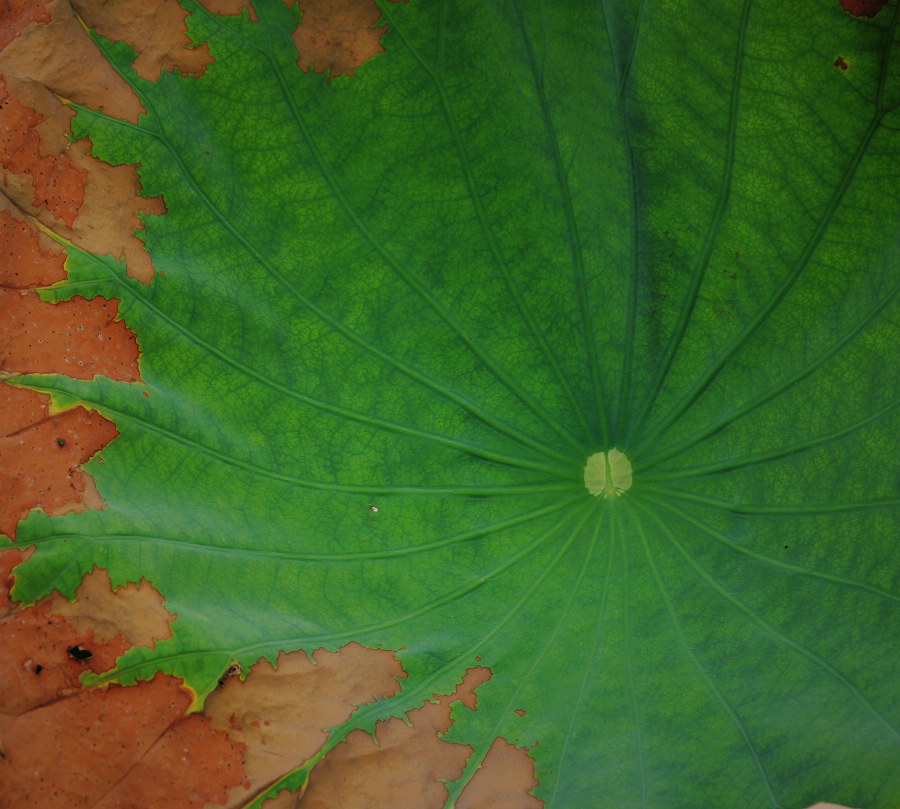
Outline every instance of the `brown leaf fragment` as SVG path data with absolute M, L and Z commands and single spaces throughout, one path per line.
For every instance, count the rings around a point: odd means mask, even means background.
M 27 180 L 31 190 L 31 198 L 26 204 L 49 211 L 52 217 L 71 228 L 84 200 L 84 189 L 87 173 L 74 166 L 66 153 L 53 155 L 42 149 L 42 138 L 37 126 L 45 118 L 35 110 L 22 104 L 7 86 L 6 79 L 0 75 L 0 164 L 2 168 L 4 185 L 9 185 L 12 174 Z
M 379 724 L 376 730 L 377 744 L 369 734 L 358 730 L 350 733 L 345 741 L 335 747 L 311 773 L 308 786 L 300 806 L 304 809 L 361 809 L 376 806 L 389 806 L 395 809 L 442 809 L 449 794 L 443 782 L 459 778 L 472 751 L 471 747 L 442 740 L 442 736 L 452 725 L 451 706 L 458 700 L 471 709 L 476 707 L 475 688 L 491 677 L 490 671 L 482 666 L 467 670 L 463 681 L 453 694 L 442 696 L 407 714 L 409 724 L 398 717 Z
M 4 757 L 0 758 L 0 780 L 4 785 L 1 806 L 54 809 L 64 805 L 68 809 L 182 809 L 203 807 L 208 802 L 223 804 L 228 789 L 243 782 L 240 746 L 199 716 L 184 717 L 194 698 L 179 679 L 159 673 L 150 681 L 131 685 L 89 689 L 38 707 L 10 722 L 4 732 Z
M 51 612 L 55 615 L 65 617 L 76 631 L 90 630 L 97 641 L 105 643 L 121 635 L 129 646 L 155 648 L 156 642 L 172 637 L 170 624 L 176 617 L 164 607 L 162 595 L 145 579 L 138 583 L 130 582 L 120 587 L 113 588 L 107 571 L 95 566 L 93 570 L 84 576 L 71 601 L 55 592 L 50 596 Z
M 109 254 L 125 262 L 128 276 L 148 285 L 156 272 L 144 243 L 135 233 L 144 229 L 142 217 L 146 215 L 161 216 L 167 212 L 162 197 L 145 197 L 140 195 L 141 185 L 138 179 L 136 165 L 111 166 L 89 155 L 92 145 L 87 138 L 73 143 L 70 149 L 74 165 L 82 166 L 89 172 L 85 200 L 71 234 L 71 240 L 88 252 L 102 255 Z
M 50 516 L 104 507 L 92 478 L 79 468 L 118 434 L 114 424 L 98 414 L 77 408 L 55 415 L 49 415 L 44 397 L 30 391 L 15 389 L 8 385 L 0 385 L 0 415 L 11 414 L 10 424 L 14 425 L 24 418 L 34 419 L 26 426 L 0 437 L 0 490 L 5 494 L 0 500 L 0 532 L 14 539 L 17 525 L 34 508 L 39 508 Z
M 22 289 L 51 284 L 63 280 L 66 276 L 64 265 L 65 257 L 60 246 L 43 233 L 39 233 L 30 223 L 23 220 L 9 208 L 2 205 L 7 201 L 0 197 L 0 257 L 0 288 L 11 289 Z
M 328 739 L 327 729 L 346 721 L 358 705 L 394 695 L 399 689 L 397 679 L 406 676 L 392 652 L 367 648 L 351 642 L 336 652 L 319 649 L 314 652 L 311 660 L 305 652 L 280 653 L 274 666 L 263 658 L 252 667 L 244 681 L 237 677 L 227 677 L 219 688 L 207 697 L 203 712 L 210 718 L 212 727 L 227 731 L 232 739 L 246 746 L 245 767 L 251 793 L 256 794 L 312 757 Z
M 199 809 L 209 803 L 226 805 L 229 789 L 236 789 L 246 796 L 246 785 L 242 765 L 243 748 L 225 733 L 212 729 L 205 717 L 195 714 L 181 720 L 168 729 L 141 759 L 128 772 L 127 776 L 97 802 L 91 809 Z
M 134 334 L 118 317 L 118 301 L 96 298 L 89 300 L 76 296 L 69 300 L 53 304 L 42 301 L 34 293 L 22 294 L 13 290 L 0 290 L 0 308 L 7 314 L 0 326 L 0 342 L 5 354 L 0 360 L 0 371 L 10 373 L 61 373 L 72 378 L 89 379 L 99 374 L 122 381 L 140 381 L 138 362 L 139 351 Z
M 19 715 L 80 688 L 80 676 L 88 670 L 99 673 L 113 669 L 117 657 L 133 646 L 154 647 L 157 642 L 171 636 L 170 622 L 175 618 L 163 606 L 161 594 L 145 581 L 112 589 L 107 571 L 96 568 L 83 577 L 72 602 L 55 592 L 29 607 L 5 610 L 0 615 L 0 646 L 5 650 L 0 660 L 0 714 Z M 0 572 L 6 571 L 2 594 L 8 604 L 12 569 L 31 554 L 8 549 L 0 557 Z
M 30 25 L 27 18 L 20 18 L 21 24 L 14 32 L 11 28 L 5 46 L 0 39 L 0 72 L 17 75 L 45 86 L 57 95 L 94 109 L 101 109 L 110 115 L 136 123 L 143 109 L 138 98 L 125 81 L 104 58 L 75 15 L 68 0 L 51 0 L 42 6 L 51 19 L 35 18 Z M 41 4 L 24 1 L 24 5 L 38 9 Z
M 4 90 L 16 115 L 9 114 L 6 107 L 0 108 L 0 119 L 5 116 L 25 133 L 11 138 L 39 151 L 41 158 L 30 163 L 23 157 L 16 158 L 3 176 L 6 194 L 17 207 L 33 215 L 47 227 L 59 233 L 89 252 L 111 255 L 126 262 L 129 275 L 148 284 L 155 273 L 143 242 L 134 234 L 143 227 L 141 216 L 145 214 L 161 215 L 166 212 L 162 199 L 143 197 L 135 166 L 111 166 L 89 155 L 92 143 L 86 138 L 70 144 L 70 122 L 73 111 L 41 85 L 15 76 L 0 77 L 0 98 Z M 49 217 L 42 213 L 43 207 L 35 196 L 31 171 L 49 171 L 48 166 L 63 165 L 82 178 L 80 195 L 58 196 L 57 213 Z
M 480 767 L 460 795 L 455 804 L 456 809 L 541 809 L 543 802 L 529 793 L 538 783 L 534 773 L 534 761 L 525 749 L 518 748 L 501 738 L 496 738 Z
M 293 37 L 299 56 L 297 63 L 303 71 L 312 70 L 317 73 L 329 73 L 330 77 L 342 75 L 352 75 L 354 70 L 375 55 L 383 51 L 381 40 L 387 26 L 376 27 L 381 17 L 381 12 L 374 0 L 300 0 L 301 23 L 294 32 Z M 294 0 L 284 0 L 289 5 L 293 5 Z
M 73 0 L 71 5 L 88 26 L 111 41 L 124 41 L 139 54 L 133 66 L 139 76 L 150 81 L 158 80 L 161 70 L 172 71 L 177 70 L 183 75 L 201 76 L 213 60 L 205 42 L 195 47 L 188 36 L 185 21 L 188 13 L 174 0 Z
M 34 24 L 44 24 L 50 22 L 51 18 L 47 9 L 47 0 L 5 0 L 4 7 L 0 7 L 0 51 L 20 35 L 23 30 Z
M 127 649 L 127 643 L 119 635 L 104 644 L 97 641 L 91 630 L 77 631 L 64 617 L 53 614 L 51 603 L 44 601 L 37 605 L 16 611 L 0 622 L 0 643 L 5 651 L 0 661 L 0 714 L 15 717 L 20 716 L 46 703 L 60 698 L 79 689 L 81 675 L 90 670 L 103 671 L 111 668 L 115 661 Z M 79 660 L 77 655 L 68 654 L 68 649 L 81 649 L 91 652 L 91 657 Z

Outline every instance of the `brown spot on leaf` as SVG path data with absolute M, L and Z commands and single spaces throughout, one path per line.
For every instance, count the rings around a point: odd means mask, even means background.
M 274 666 L 264 659 L 253 665 L 243 683 L 238 677 L 227 677 L 221 687 L 207 697 L 204 712 L 210 718 L 213 727 L 228 731 L 232 738 L 246 746 L 246 772 L 252 793 L 265 788 L 313 756 L 327 740 L 327 729 L 346 721 L 358 705 L 372 701 L 375 697 L 386 698 L 399 691 L 398 679 L 406 676 L 392 652 L 374 650 L 352 642 L 334 653 L 321 649 L 314 652 L 312 661 L 303 651 L 279 655 Z
M 887 0 L 840 0 L 842 8 L 850 14 L 857 17 L 874 18 L 884 7 L 887 3 Z
M 164 606 L 161 594 L 143 578 L 140 583 L 130 582 L 120 587 L 112 588 L 108 572 L 95 566 L 92 572 L 86 574 L 75 593 L 74 600 L 70 601 L 55 593 L 49 597 L 53 614 L 65 617 L 73 628 L 79 632 L 90 630 L 96 642 L 106 643 L 121 635 L 129 646 L 155 647 L 156 642 L 171 638 L 170 624 L 176 618 Z
M 502 738 L 497 738 L 493 743 L 480 767 L 462 792 L 455 804 L 456 809 L 541 809 L 543 802 L 529 793 L 538 783 L 534 773 L 534 762 L 526 750 L 514 746 Z
M 342 75 L 352 75 L 353 71 L 373 56 L 383 51 L 381 39 L 387 27 L 377 25 L 381 17 L 381 12 L 374 0 L 300 0 L 301 23 L 292 36 L 299 55 L 297 63 L 304 71 L 312 70 L 317 73 L 329 73 L 330 77 Z M 289 5 L 293 5 L 293 0 L 284 0 Z
M 146 809 L 200 808 L 210 801 L 224 805 L 228 789 L 244 782 L 241 747 L 221 731 L 213 730 L 203 716 L 185 716 L 193 697 L 177 678 L 158 673 L 151 681 L 125 687 L 117 685 L 80 691 L 64 699 L 53 700 L 12 719 L 4 729 L 4 758 L 0 759 L 0 772 L 6 805 L 41 809 L 60 806 L 99 809 L 122 807 Z
M 18 716 L 50 701 L 58 699 L 80 688 L 79 678 L 87 668 L 99 674 L 115 666 L 115 659 L 133 646 L 153 647 L 156 642 L 172 635 L 168 624 L 174 618 L 163 607 L 161 594 L 147 583 L 111 589 L 107 571 L 95 571 L 84 576 L 73 603 L 55 593 L 28 607 L 6 610 L 0 619 L 0 646 L 5 650 L 0 662 L 0 715 Z M 22 557 L 17 550 L 8 550 L 0 554 L 0 568 L 21 563 Z M 10 605 L 10 577 L 5 576 L 4 597 Z M 114 623 L 117 618 L 135 610 L 119 626 Z M 107 616 L 98 619 L 98 610 L 108 610 Z
M 212 60 L 206 42 L 195 47 L 188 36 L 185 21 L 188 13 L 174 0 L 72 0 L 72 6 L 90 28 L 111 41 L 124 41 L 139 54 L 133 65 L 138 75 L 146 80 L 157 81 L 161 70 L 172 71 L 177 70 L 183 75 L 201 76 Z
M 37 127 L 45 117 L 23 104 L 10 92 L 4 77 L 0 76 L 0 164 L 3 170 L 4 185 L 9 185 L 10 175 L 23 175 L 29 182 L 31 199 L 26 203 L 35 208 L 45 208 L 57 220 L 72 228 L 76 216 L 84 200 L 84 189 L 87 173 L 74 166 L 66 154 L 51 155 L 42 149 L 42 139 Z
M 846 71 L 849 66 L 842 56 L 838 56 L 834 61 L 834 65 L 842 70 Z
M 15 539 L 17 524 L 35 507 L 51 515 L 79 512 L 104 506 L 91 477 L 79 468 L 118 434 L 114 424 L 98 414 L 77 408 L 55 415 L 49 414 L 45 396 L 3 384 L 0 388 L 0 415 L 12 417 L 10 432 L 0 438 L 0 455 L 5 460 L 0 467 L 0 532 Z M 64 447 L 57 444 L 60 437 L 66 441 Z M 15 428 L 24 421 L 25 427 Z
M 133 332 L 118 318 L 118 301 L 96 298 L 89 300 L 76 296 L 69 300 L 50 305 L 32 293 L 24 294 L 14 290 L 0 290 L 0 307 L 8 314 L 0 329 L 0 344 L 4 347 L 6 356 L 0 362 L 0 370 L 13 373 L 60 373 L 73 378 L 88 379 L 98 374 L 122 381 L 139 381 L 137 344 Z
M 5 0 L 5 8 L 0 14 L 0 51 L 21 34 L 24 29 L 36 24 L 45 24 L 52 20 L 47 9 L 48 0 Z
M 34 19 L 30 25 L 27 18 L 20 18 L 21 24 L 5 46 L 0 44 L 0 71 L 35 81 L 62 97 L 135 123 L 143 109 L 138 98 L 125 81 L 104 58 L 72 11 L 69 0 L 50 0 L 44 6 L 51 19 Z M 39 4 L 31 3 L 36 9 Z
M 60 246 L 46 235 L 35 230 L 33 226 L 14 213 L 5 199 L 0 198 L 0 277 L 0 288 L 21 289 L 52 284 L 65 278 L 64 262 L 65 257 Z
M 126 262 L 129 275 L 148 284 L 154 273 L 151 261 L 142 241 L 134 235 L 142 227 L 141 214 L 161 215 L 166 212 L 162 199 L 142 197 L 135 166 L 112 166 L 89 155 L 91 144 L 87 138 L 70 144 L 70 122 L 73 112 L 41 84 L 9 75 L 6 81 L 0 77 L 0 92 L 5 91 L 15 115 L 8 115 L 6 107 L 0 108 L 0 119 L 8 118 L 17 128 L 30 127 L 26 133 L 14 136 L 16 140 L 28 146 L 40 151 L 40 160 L 30 163 L 22 156 L 15 159 L 4 173 L 5 191 L 16 207 L 35 216 L 45 225 L 92 253 L 111 255 Z M 81 178 L 80 194 L 56 193 L 51 199 L 54 209 L 49 217 L 41 212 L 49 206 L 44 205 L 31 171 L 65 173 L 48 167 L 61 165 Z
M 301 805 L 306 809 L 331 809 L 339 805 L 343 809 L 368 809 L 373 806 L 389 806 L 393 809 L 438 809 L 444 806 L 448 793 L 442 779 L 454 780 L 460 777 L 472 750 L 470 746 L 444 741 L 441 737 L 452 726 L 451 707 L 458 700 L 473 710 L 476 703 L 474 689 L 491 677 L 489 669 L 478 667 L 469 670 L 455 693 L 441 697 L 407 713 L 408 723 L 396 718 L 378 724 L 376 731 L 377 745 L 370 735 L 362 731 L 352 731 L 345 741 L 335 747 L 313 771 Z

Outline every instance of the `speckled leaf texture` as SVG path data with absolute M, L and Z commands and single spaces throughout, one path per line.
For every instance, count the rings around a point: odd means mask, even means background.
M 116 582 L 151 580 L 177 618 L 171 639 L 125 653 L 110 680 L 150 679 L 158 670 L 184 678 L 202 701 L 231 663 L 349 643 L 395 650 L 408 674 L 398 695 L 361 708 L 341 732 L 419 707 L 435 693 L 449 693 L 477 660 L 494 675 L 479 688 L 477 710 L 460 712 L 448 738 L 474 748 L 462 778 L 448 784 L 450 807 L 498 736 L 530 750 L 545 807 L 802 807 L 821 799 L 874 809 L 900 806 L 900 461 L 900 56 L 897 1 L 870 18 L 852 16 L 835 0 L 414 1 L 384 6 L 384 50 L 346 77 L 301 72 L 291 38 L 298 12 L 275 0 L 253 0 L 255 15 L 217 16 L 187 0 L 189 35 L 215 58 L 200 78 L 165 72 L 153 83 L 136 76 L 128 46 L 96 41 L 147 109 L 136 124 L 79 107 L 72 128 L 108 164 L 137 164 L 144 195 L 164 197 L 166 214 L 146 216 L 145 242 L 159 274 L 149 286 L 130 280 L 118 261 L 69 247 L 66 280 L 43 297 L 114 296 L 141 349 L 141 383 L 28 374 L 16 383 L 51 393 L 60 408 L 80 403 L 112 420 L 121 434 L 88 466 L 107 508 L 53 519 L 35 511 L 19 528 L 19 543 L 38 549 L 17 571 L 17 598 L 30 601 L 56 588 L 69 595 L 96 564 Z M 585 487 L 584 466 L 598 452 L 604 465 L 595 495 Z

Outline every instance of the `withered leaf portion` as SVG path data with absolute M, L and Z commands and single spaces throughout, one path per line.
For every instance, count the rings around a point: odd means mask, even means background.
M 302 18 L 301 23 L 293 33 L 293 39 L 299 54 L 297 62 L 301 69 L 318 73 L 328 73 L 331 78 L 342 75 L 352 75 L 354 70 L 384 49 L 380 43 L 386 27 L 378 24 L 381 18 L 381 12 L 374 0 L 301 0 L 300 7 Z
M 0 231 L 5 235 L 3 260 L 0 266 L 0 348 L 0 374 L 59 373 L 84 380 L 99 374 L 122 381 L 138 381 L 138 348 L 133 334 L 118 318 L 118 302 L 97 297 L 90 300 L 78 297 L 52 306 L 28 290 L 64 281 L 65 274 L 60 246 L 36 228 L 34 220 L 89 249 L 125 257 L 134 272 L 148 282 L 154 272 L 143 243 L 135 237 L 141 211 L 163 213 L 162 201 L 140 198 L 134 167 L 112 167 L 89 156 L 90 142 L 69 143 L 70 109 L 39 82 L 31 81 L 18 71 L 0 77 L 0 163 L 4 186 L 0 204 Z M 36 507 L 52 515 L 103 507 L 93 480 L 80 468 L 119 433 L 110 420 L 78 408 L 62 413 L 50 413 L 47 396 L 2 384 L 0 407 L 5 429 L 0 441 L 0 485 L 5 494 L 0 506 L 0 533 L 15 538 L 17 523 Z M 45 14 L 31 19 L 28 28 L 4 31 L 8 49 L 19 46 L 28 31 L 50 32 Z M 1 51 L 0 67 L 16 67 L 6 51 Z M 79 35 L 90 45 L 79 25 Z

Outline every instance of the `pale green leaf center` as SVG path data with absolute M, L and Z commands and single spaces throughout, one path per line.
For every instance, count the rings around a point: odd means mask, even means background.
M 614 448 L 607 453 L 601 452 L 595 453 L 588 458 L 584 471 L 584 480 L 586 488 L 592 495 L 597 496 L 601 495 L 607 498 L 612 498 L 620 496 L 632 486 L 632 464 L 625 454 Z

